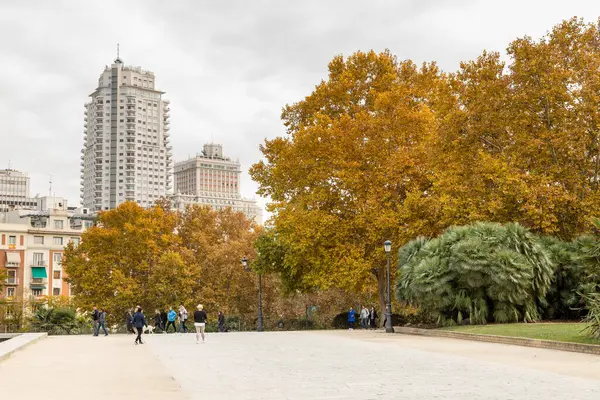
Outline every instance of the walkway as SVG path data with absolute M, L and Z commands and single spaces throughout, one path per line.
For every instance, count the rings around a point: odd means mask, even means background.
M 600 392 L 600 357 L 596 356 L 539 349 L 447 339 L 343 331 L 337 332 L 242 333 L 210 334 L 208 343 L 196 345 L 193 335 L 156 335 L 147 337 L 147 346 L 133 346 L 131 336 L 91 337 L 51 337 L 20 352 L 0 364 L 0 387 L 7 398 L 34 399 L 66 399 L 76 395 L 88 399 L 119 399 L 133 396 L 143 399 L 292 399 L 501 399 L 528 400 L 556 398 L 597 399 Z
M 0 362 L 0 397 L 4 399 L 37 400 L 62 400 L 79 398 L 89 400 L 143 399 L 144 400 L 187 399 L 164 365 L 156 359 L 148 348 L 133 345 L 133 338 L 119 335 L 106 337 L 76 336 L 52 336 L 15 353 L 7 360 Z

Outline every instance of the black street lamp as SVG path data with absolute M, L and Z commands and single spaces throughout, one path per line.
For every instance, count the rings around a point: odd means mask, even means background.
M 385 313 L 386 327 L 386 333 L 394 333 L 392 322 L 392 317 L 391 294 L 390 271 L 390 255 L 392 243 L 389 239 L 384 242 L 384 247 L 387 257 L 387 305 Z
M 258 311 L 257 332 L 264 332 L 263 322 L 262 301 L 262 274 L 259 272 L 257 272 L 258 276 L 259 291 L 258 292 Z M 243 257 L 241 261 L 243 266 L 246 271 L 249 271 L 248 265 L 248 261 L 246 257 Z

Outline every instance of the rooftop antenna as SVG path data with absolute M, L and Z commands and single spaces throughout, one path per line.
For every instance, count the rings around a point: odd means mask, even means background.
M 52 197 L 52 177 L 50 174 L 49 179 L 49 197 Z
M 120 45 L 121 44 L 117 43 L 117 58 L 115 59 L 115 63 L 122 63 L 122 60 L 120 58 Z
M 11 161 L 9 158 L 8 163 L 8 170 L 11 170 Z

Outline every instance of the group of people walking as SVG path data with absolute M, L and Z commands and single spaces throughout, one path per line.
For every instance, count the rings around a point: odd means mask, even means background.
M 360 320 L 360 327 L 364 329 L 376 329 L 377 311 L 373 306 L 369 309 L 368 307 L 363 305 L 360 310 L 358 317 Z M 357 317 L 356 312 L 352 306 L 348 313 L 348 326 L 349 330 L 353 330 L 355 327 L 356 319 Z
M 180 305 L 177 313 L 172 306 L 168 311 L 155 310 L 154 325 L 151 329 L 153 332 L 159 330 L 167 334 L 171 325 L 173 328 L 173 332 L 184 333 L 190 332 L 187 326 L 189 314 L 184 306 Z M 135 344 L 144 344 L 142 337 L 144 330 L 148 328 L 148 324 L 144 315 L 141 307 L 137 306 L 135 309 L 126 311 L 125 319 L 127 331 L 136 334 Z M 196 335 L 196 343 L 205 342 L 206 340 L 205 330 L 208 319 L 208 315 L 201 304 L 199 304 L 193 314 L 193 318 Z M 105 325 L 106 321 L 106 312 L 102 309 L 98 309 L 94 306 L 91 314 L 93 323 L 93 335 L 98 337 L 100 329 L 103 329 L 105 336 L 109 336 Z M 219 311 L 217 319 L 220 332 L 225 332 L 225 318 L 223 312 Z M 175 325 L 178 321 L 178 327 Z

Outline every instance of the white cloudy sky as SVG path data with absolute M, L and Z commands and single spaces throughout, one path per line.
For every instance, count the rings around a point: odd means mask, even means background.
M 225 153 L 240 160 L 244 171 L 261 157 L 257 146 L 264 140 L 284 133 L 279 117 L 283 105 L 303 99 L 326 74 L 326 65 L 334 55 L 372 49 L 380 51 L 388 48 L 401 59 L 410 58 L 417 62 L 436 60 L 445 71 L 455 70 L 461 60 L 474 58 L 484 49 L 503 52 L 510 40 L 526 35 L 538 37 L 563 19 L 578 16 L 592 22 L 600 17 L 600 0 L 503 0 L 399 0 L 395 1 L 309 0 L 115 1 L 48 0 L 32 1 L 0 0 L 0 168 L 8 167 L 9 159 L 13 168 L 28 172 L 32 181 L 32 195 L 48 193 L 48 181 L 51 174 L 55 193 L 69 198 L 71 206 L 79 203 L 80 150 L 82 145 L 83 105 L 92 91 L 103 68 L 115 58 L 116 43 L 121 43 L 121 58 L 129 65 L 138 65 L 155 72 L 157 86 L 171 102 L 171 129 L 175 160 L 180 160 L 201 150 L 203 144 L 212 140 L 223 144 Z M 242 188 L 243 195 L 253 197 L 257 187 L 244 173 Z

